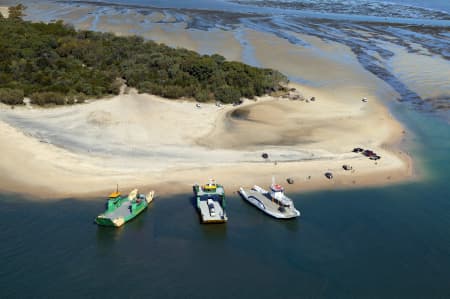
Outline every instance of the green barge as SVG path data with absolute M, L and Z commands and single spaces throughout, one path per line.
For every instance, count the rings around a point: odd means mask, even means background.
M 146 195 L 138 193 L 138 189 L 134 189 L 128 196 L 122 197 L 121 193 L 117 191 L 110 194 L 107 203 L 107 209 L 101 214 L 96 217 L 95 221 L 98 225 L 107 226 L 119 227 L 129 221 L 133 219 L 143 211 L 153 200 L 154 195 L 154 191 L 150 192 Z
M 210 183 L 200 186 L 196 184 L 192 187 L 196 198 L 196 202 L 197 208 L 199 212 L 202 223 L 224 223 L 228 220 L 225 209 L 226 203 L 225 193 L 223 185 L 216 184 L 212 179 Z

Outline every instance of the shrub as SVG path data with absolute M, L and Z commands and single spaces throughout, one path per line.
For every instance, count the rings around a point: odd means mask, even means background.
M 148 81 L 141 82 L 137 87 L 140 93 L 148 93 L 157 95 L 161 95 L 162 93 L 162 89 L 159 85 Z
M 173 99 L 181 98 L 181 97 L 185 96 L 185 89 L 179 86 L 171 85 L 169 86 L 164 86 L 162 90 L 162 96 Z
M 23 100 L 24 98 L 24 94 L 23 90 L 17 89 L 4 88 L 0 88 L 0 102 L 10 105 L 20 105 L 24 104 Z
M 72 94 L 69 94 L 66 99 L 66 104 L 71 105 L 75 104 L 76 99 L 76 95 Z
M 202 90 L 197 91 L 194 96 L 197 101 L 202 102 L 206 102 L 210 101 L 214 99 L 214 95 L 208 91 L 206 90 L 200 89 Z
M 241 95 L 239 91 L 239 90 L 233 88 L 227 85 L 219 87 L 214 94 L 216 100 L 225 103 L 231 103 L 238 102 L 240 99 Z
M 63 94 L 56 92 L 37 92 L 30 95 L 31 103 L 41 106 L 49 105 L 53 104 L 58 105 L 64 105 L 66 101 L 65 102 L 65 97 Z
M 79 103 L 80 104 L 85 102 L 86 100 L 86 95 L 82 93 L 81 93 L 77 95 L 76 98 L 76 103 Z

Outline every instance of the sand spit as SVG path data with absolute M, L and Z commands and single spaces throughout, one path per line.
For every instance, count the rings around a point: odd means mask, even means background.
M 377 101 L 363 102 L 357 97 L 352 104 L 343 104 L 323 92 L 315 91 L 317 100 L 313 102 L 267 97 L 245 103 L 239 107 L 202 104 L 200 109 L 191 101 L 173 101 L 150 95 L 128 94 L 81 105 L 49 109 L 29 108 L 10 109 L 4 106 L 0 111 L 0 138 L 2 145 L 2 154 L 0 158 L 0 187 L 4 190 L 38 195 L 48 198 L 100 195 L 113 188 L 118 182 L 123 189 L 139 186 L 156 189 L 160 195 L 189 192 L 191 184 L 205 181 L 212 177 L 225 184 L 230 191 L 235 190 L 241 185 L 268 184 L 273 174 L 282 182 L 288 177 L 295 178 L 296 184 L 288 186 L 289 191 L 311 190 L 320 188 L 377 185 L 401 181 L 413 174 L 408 157 L 392 153 L 387 147 L 397 141 L 403 129 Z M 375 162 L 350 151 L 356 146 L 373 149 L 383 157 Z M 332 171 L 335 175 L 332 181 L 324 177 L 325 171 Z M 354 171 L 342 170 L 342 164 L 352 164 Z M 270 155 L 266 161 L 260 156 L 264 151 Z

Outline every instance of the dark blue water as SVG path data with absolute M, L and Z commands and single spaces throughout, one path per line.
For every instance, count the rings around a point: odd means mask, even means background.
M 448 124 L 436 118 L 410 110 L 396 111 L 407 118 L 410 128 L 415 130 L 413 154 L 427 177 L 423 181 L 382 188 L 307 193 L 294 196 L 296 206 L 302 211 L 302 217 L 292 221 L 276 221 L 261 213 L 228 190 L 230 197 L 228 206 L 229 222 L 225 225 L 200 225 L 189 191 L 183 196 L 159 198 L 139 218 L 120 229 L 101 228 L 93 224 L 93 218 L 103 210 L 104 201 L 100 199 L 85 201 L 71 199 L 41 203 L 15 195 L 0 195 L 0 261 L 0 298 L 7 298 L 136 298 L 140 297 L 163 298 L 433 298 L 448 298 L 450 294 L 450 190 L 448 182 L 450 137 Z

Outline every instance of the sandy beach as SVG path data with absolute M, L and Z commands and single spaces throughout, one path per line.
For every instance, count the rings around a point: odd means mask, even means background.
M 8 11 L 8 7 L 4 6 L 0 6 L 0 13 L 3 17 L 7 18 L 9 14 Z
M 103 196 L 118 185 L 125 191 L 137 186 L 143 190 L 154 189 L 160 195 L 190 192 L 192 184 L 201 183 L 213 178 L 224 184 L 229 192 L 237 190 L 239 186 L 268 185 L 273 175 L 286 186 L 288 193 L 322 189 L 349 188 L 391 184 L 415 179 L 411 158 L 398 147 L 406 131 L 382 103 L 396 96 L 392 88 L 362 68 L 353 53 L 345 46 L 305 35 L 300 37 L 309 43 L 309 47 L 300 47 L 274 35 L 247 29 L 237 28 L 235 33 L 227 31 L 203 31 L 183 29 L 183 23 L 169 24 L 153 24 L 145 29 L 138 27 L 148 18 L 157 18 L 155 15 L 141 16 L 133 23 L 129 15 L 100 16 L 94 25 L 102 30 L 125 34 L 136 31 L 148 38 L 202 52 L 217 52 L 230 59 L 243 60 L 250 52 L 258 66 L 275 68 L 292 78 L 301 78 L 306 84 L 290 84 L 305 100 L 301 101 L 269 96 L 245 101 L 243 105 L 218 107 L 213 104 L 202 104 L 200 109 L 190 100 L 169 100 L 146 94 L 129 93 L 80 105 L 45 109 L 33 107 L 20 107 L 15 109 L 5 106 L 0 107 L 0 140 L 2 144 L 2 154 L 0 158 L 0 188 L 7 191 L 32 194 L 36 197 L 46 198 Z M 372 161 L 360 154 L 351 152 L 356 147 L 373 150 L 382 157 L 379 161 Z M 88 15 L 77 25 L 85 29 L 92 27 L 95 17 Z M 64 10 L 65 15 L 80 20 L 82 13 Z M 331 181 L 324 176 L 324 172 L 332 172 L 334 177 Z M 292 186 L 285 183 L 288 176 L 296 181 Z M 343 170 L 343 164 L 352 165 L 353 171 Z M 262 153 L 269 153 L 269 160 L 262 159 Z M 83 12 L 90 9 L 82 6 Z
M 295 184 L 287 186 L 288 191 L 296 191 L 355 186 L 381 185 L 401 181 L 412 175 L 412 166 L 408 157 L 391 150 L 404 130 L 389 114 L 383 106 L 373 100 L 364 104 L 357 97 L 354 104 L 345 105 L 334 100 L 332 96 L 315 91 L 316 101 L 311 102 L 265 97 L 238 107 L 228 106 L 219 108 L 212 104 L 203 104 L 199 109 L 191 101 L 177 102 L 150 95 L 128 94 L 77 106 L 48 109 L 2 107 L 0 127 L 3 154 L 0 160 L 1 188 L 10 191 L 38 194 L 43 197 L 80 196 L 101 195 L 119 184 L 124 190 L 137 186 L 154 189 L 160 194 L 169 194 L 187 192 L 191 185 L 214 178 L 226 185 L 228 190 L 237 190 L 240 185 L 269 184 L 272 174 L 283 183 L 288 176 L 294 178 Z M 353 147 L 371 148 L 383 158 L 375 163 L 360 154 L 351 153 Z M 327 171 L 333 172 L 334 178 L 328 181 L 323 174 Z M 341 167 L 345 164 L 351 165 L 354 171 L 346 171 Z M 267 161 L 260 157 L 264 151 L 270 155 Z M 246 114 L 246 118 L 234 117 L 240 113 Z

